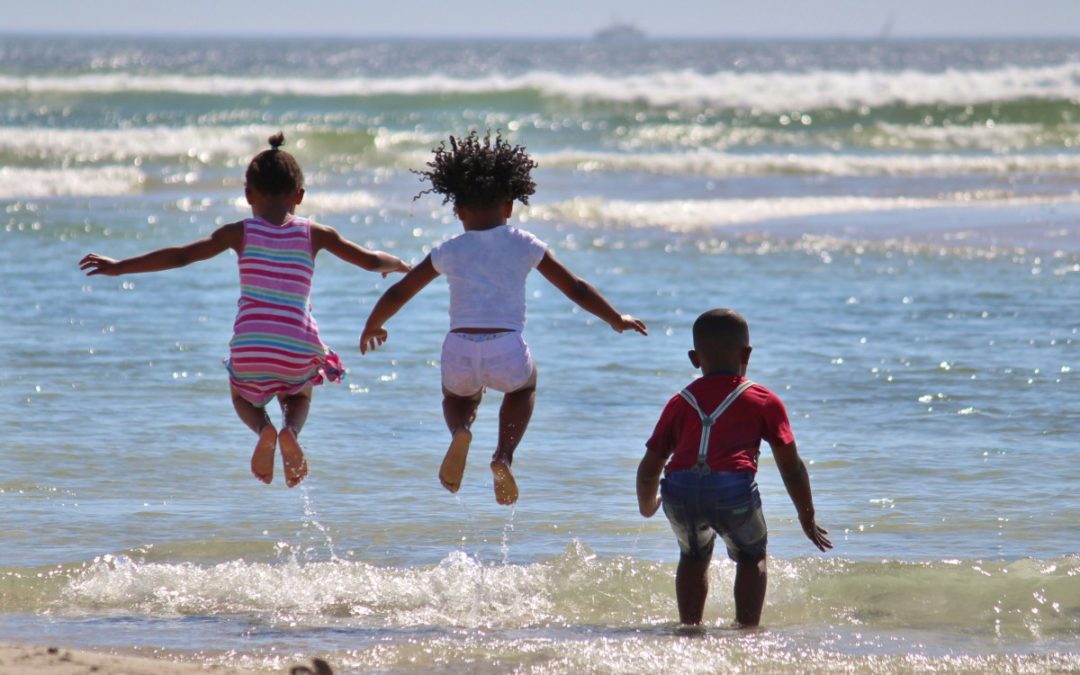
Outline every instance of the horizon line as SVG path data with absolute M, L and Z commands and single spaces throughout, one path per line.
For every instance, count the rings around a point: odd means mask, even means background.
M 885 36 L 877 34 L 795 34 L 761 33 L 717 34 L 708 35 L 667 33 L 647 34 L 640 39 L 608 42 L 596 40 L 594 32 L 577 34 L 506 35 L 451 33 L 343 33 L 296 31 L 279 33 L 223 31 L 214 30 L 183 32 L 144 30 L 95 31 L 75 29 L 6 29 L 0 29 L 0 38 L 92 38 L 235 39 L 244 40 L 285 39 L 369 40 L 462 41 L 473 40 L 506 42 L 523 41 L 595 41 L 599 44 L 647 44 L 651 42 L 686 41 L 722 41 L 741 42 L 757 40 L 778 41 L 811 41 L 894 42 L 940 40 L 984 41 L 997 40 L 1080 40 L 1080 35 L 1049 33 L 895 33 Z

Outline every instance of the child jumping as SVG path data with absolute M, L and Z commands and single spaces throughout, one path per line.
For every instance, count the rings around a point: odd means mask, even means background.
M 313 386 L 326 380 L 338 381 L 344 373 L 339 357 L 322 342 L 309 304 L 315 256 L 323 249 L 360 268 L 384 274 L 409 271 L 410 266 L 392 254 L 368 250 L 342 237 L 335 229 L 293 214 L 305 195 L 303 172 L 293 155 L 280 149 L 285 140 L 281 132 L 269 138 L 270 148 L 256 155 L 246 168 L 245 193 L 253 217 L 219 227 L 207 238 L 180 246 L 160 249 L 120 261 L 90 252 L 79 263 L 86 274 L 111 276 L 167 270 L 208 259 L 230 249 L 237 252 L 241 290 L 227 365 L 233 405 L 240 419 L 259 436 L 251 460 L 251 472 L 264 483 L 272 483 L 276 447 L 280 447 L 287 486 L 293 487 L 302 481 L 309 471 L 298 436 L 308 416 Z M 273 427 L 264 406 L 277 397 L 284 418 L 280 432 Z
M 680 559 L 676 574 L 676 594 L 680 621 L 688 626 L 701 624 L 708 587 L 708 570 L 717 533 L 724 539 L 728 556 L 736 562 L 734 593 L 737 623 L 746 628 L 759 625 L 767 585 L 766 556 L 767 531 L 755 477 L 761 439 L 769 443 L 787 491 L 795 506 L 803 532 L 823 552 L 833 547 L 825 530 L 817 525 L 807 470 L 799 455 L 783 402 L 769 390 L 744 378 L 751 352 L 748 325 L 741 315 L 726 309 L 713 309 L 699 316 L 693 327 L 694 349 L 689 352 L 690 362 L 704 374 L 670 399 L 659 419 L 637 471 L 637 494 L 640 513 L 648 519 L 662 506 L 680 545 Z
M 511 468 L 513 454 L 527 428 L 534 406 L 538 370 L 521 333 L 525 325 L 525 279 L 533 268 L 579 306 L 604 320 L 616 331 L 633 330 L 647 335 L 646 325 L 631 315 L 620 314 L 588 283 L 574 275 L 531 233 L 507 225 L 516 199 L 526 205 L 536 186 L 529 173 L 537 166 L 523 147 L 509 144 L 499 135 L 479 138 L 475 130 L 462 139 L 451 136 L 449 148 L 443 142 L 427 165 L 431 170 L 416 172 L 432 186 L 416 197 L 429 193 L 444 195 L 443 204 L 453 200 L 454 211 L 465 232 L 441 244 L 400 281 L 386 291 L 373 308 L 359 340 L 362 353 L 385 343 L 388 334 L 383 325 L 422 289 L 442 273 L 447 276 L 450 293 L 450 329 L 442 346 L 441 365 L 444 417 L 452 437 L 439 471 L 440 483 L 453 494 L 460 486 L 472 437 L 470 429 L 486 386 L 505 393 L 500 411 L 498 442 L 490 464 L 497 503 L 507 505 L 517 502 L 518 490 Z

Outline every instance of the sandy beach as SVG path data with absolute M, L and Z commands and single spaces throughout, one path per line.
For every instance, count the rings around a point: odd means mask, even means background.
M 172 661 L 167 655 L 151 656 L 80 650 L 52 647 L 17 645 L 0 645 L 0 671 L 6 675 L 83 675 L 93 673 L 112 675 L 186 675 L 196 673 L 213 673 L 219 675 L 242 675 L 247 673 L 268 672 Z M 307 667 L 302 672 L 316 672 L 312 663 L 295 662 L 290 664 L 279 672 L 289 672 L 296 666 Z

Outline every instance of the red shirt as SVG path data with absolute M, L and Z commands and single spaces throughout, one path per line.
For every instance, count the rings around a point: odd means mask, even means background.
M 794 441 L 784 404 L 775 394 L 760 384 L 754 384 L 742 393 L 718 419 L 711 429 L 707 460 L 711 470 L 729 472 L 756 471 L 761 439 L 775 445 L 785 445 Z M 700 416 L 681 395 L 675 394 L 666 405 L 647 445 L 648 451 L 670 458 L 664 473 L 691 468 L 697 463 L 702 427 Z M 705 414 L 710 414 L 746 377 L 728 374 L 702 376 L 687 387 Z

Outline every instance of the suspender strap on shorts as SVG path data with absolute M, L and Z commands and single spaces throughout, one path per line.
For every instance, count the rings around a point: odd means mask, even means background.
M 691 406 L 697 412 L 702 424 L 702 429 L 697 463 L 694 468 L 696 472 L 704 475 L 710 472 L 707 462 L 707 458 L 711 428 L 717 420 L 726 410 L 746 389 L 753 386 L 754 382 L 746 380 L 728 395 L 711 414 L 707 415 L 703 412 L 695 398 L 688 389 L 681 390 L 680 394 Z

